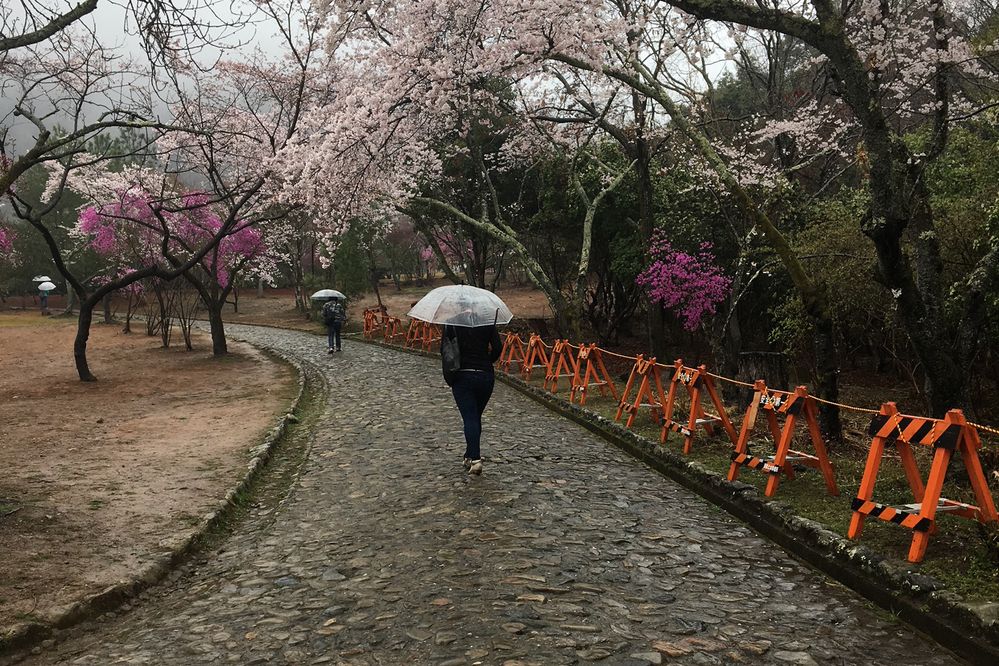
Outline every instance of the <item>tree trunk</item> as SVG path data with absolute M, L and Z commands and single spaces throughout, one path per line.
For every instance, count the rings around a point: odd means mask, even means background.
M 262 278 L 258 278 L 257 285 L 257 298 L 263 298 L 264 294 L 264 284 Z
M 649 166 L 651 158 L 648 143 L 641 133 L 635 140 L 634 146 L 636 161 L 637 190 L 639 207 L 639 222 L 642 239 L 647 247 L 654 230 L 653 185 Z M 647 320 L 648 348 L 654 356 L 663 361 L 668 361 L 668 351 L 665 336 L 665 314 L 662 307 L 654 303 L 646 296 L 647 308 Z M 634 92 L 633 97 L 634 107 L 638 109 L 640 96 Z
M 833 321 L 829 318 L 816 319 L 814 333 L 816 365 L 816 386 L 818 393 L 823 399 L 835 402 L 838 401 L 838 367 L 835 346 Z M 828 442 L 843 442 L 843 433 L 839 409 L 834 405 L 819 403 L 820 428 Z
M 77 295 L 74 289 L 71 288 L 67 290 L 67 299 L 65 308 L 61 314 L 64 315 L 68 315 L 72 314 L 73 309 Z
M 222 315 L 223 302 L 214 302 L 207 305 L 213 349 L 213 356 L 217 357 L 224 356 L 228 353 L 227 342 Z
M 384 308 L 380 294 L 378 274 L 373 254 L 369 249 L 367 253 L 369 261 L 369 271 L 370 281 L 375 294 L 378 306 L 384 313 Z
M 779 390 L 791 390 L 788 374 L 786 355 L 782 352 L 751 352 L 740 352 L 737 357 L 738 377 L 741 381 L 752 383 L 761 379 L 767 384 L 768 388 Z M 752 393 L 752 389 L 745 388 L 740 401 L 748 405 Z
M 103 306 L 103 319 L 105 324 L 109 324 L 113 323 L 112 315 L 111 310 L 111 304 L 112 294 L 108 293 L 102 300 Z
M 171 308 L 167 301 L 166 290 L 174 287 L 166 283 L 159 283 L 155 290 L 160 313 L 160 325 L 159 329 L 162 345 L 165 349 L 169 347 L 172 330 Z
M 89 333 L 92 322 L 93 310 L 97 303 L 94 299 L 90 298 L 81 302 L 77 333 L 74 342 L 74 355 L 75 363 L 80 380 L 88 382 L 96 381 L 96 377 L 90 372 L 87 360 L 87 346 L 89 338 Z

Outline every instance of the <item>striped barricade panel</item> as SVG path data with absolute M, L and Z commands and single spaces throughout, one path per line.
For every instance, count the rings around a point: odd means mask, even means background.
M 658 423 L 666 401 L 655 357 L 647 359 L 640 353 L 635 359 L 635 363 L 630 374 L 614 419 L 619 421 L 623 413 L 629 414 L 624 427 L 630 428 L 641 407 L 649 407 L 653 420 Z M 632 389 L 638 383 L 634 399 L 630 398 Z
M 755 457 L 748 454 L 733 452 L 732 456 L 732 460 L 734 464 L 747 467 L 771 474 L 781 474 L 781 467 L 768 459 Z
M 692 447 L 693 435 L 697 427 L 703 427 L 710 435 L 714 435 L 714 426 L 719 423 L 735 446 L 738 437 L 728 417 L 726 410 L 714 385 L 711 376 L 704 365 L 694 368 L 685 366 L 681 358 L 674 362 L 674 368 L 666 401 L 663 426 L 660 435 L 661 444 L 666 444 L 669 431 L 680 433 L 684 439 L 683 453 L 689 454 Z M 687 391 L 690 401 L 689 413 L 685 422 L 674 419 L 673 415 L 681 385 Z M 703 397 L 706 391 L 717 414 L 709 414 L 704 410 Z
M 729 481 L 735 481 L 742 466 L 769 474 L 765 492 L 766 496 L 772 497 L 778 489 L 782 474 L 790 479 L 795 479 L 793 462 L 820 470 L 826 485 L 828 494 L 834 496 L 839 494 L 832 466 L 818 423 L 818 410 L 814 399 L 804 386 L 798 386 L 793 392 L 777 391 L 768 388 L 763 380 L 754 382 L 754 395 L 746 412 L 729 469 L 728 477 Z M 761 410 L 765 414 L 768 430 L 775 446 L 775 454 L 771 457 L 752 456 L 748 450 L 749 438 Z M 803 421 L 814 450 L 814 454 L 790 449 L 799 420 Z M 782 426 L 778 417 L 785 418 Z
M 999 521 L 994 502 L 986 481 L 979 457 L 980 440 L 976 428 L 967 422 L 961 410 L 950 410 L 943 419 L 905 415 L 899 412 L 895 403 L 885 403 L 871 421 L 868 431 L 872 439 L 863 477 L 857 495 L 851 506 L 853 513 L 848 533 L 850 539 L 860 538 L 865 518 L 869 516 L 900 525 L 913 531 L 908 557 L 909 562 L 917 563 L 923 560 L 938 511 L 952 512 L 955 517 L 974 519 L 984 523 Z M 900 508 L 873 501 L 875 486 L 885 450 L 890 443 L 898 453 L 915 502 Z M 955 453 L 959 453 L 978 502 L 978 506 L 947 499 L 941 496 L 949 465 Z M 913 445 L 930 447 L 934 449 L 929 475 L 924 484 L 912 450 Z
M 931 529 L 934 521 L 921 516 L 917 513 L 908 511 L 868 500 L 864 500 L 858 497 L 852 501 L 852 510 L 862 514 L 871 516 L 887 522 L 892 522 L 916 531 L 927 532 Z

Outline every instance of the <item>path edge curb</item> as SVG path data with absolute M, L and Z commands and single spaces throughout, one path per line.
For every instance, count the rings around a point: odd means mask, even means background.
M 15 623 L 0 639 L 0 657 L 28 650 L 53 636 L 55 631 L 67 629 L 82 622 L 116 610 L 146 590 L 160 582 L 194 551 L 202 540 L 233 515 L 241 495 L 247 491 L 260 475 L 286 432 L 288 424 L 297 421 L 295 414 L 306 390 L 306 372 L 302 364 L 295 358 L 278 350 L 252 345 L 261 352 L 276 357 L 294 369 L 297 375 L 297 388 L 294 398 L 261 442 L 253 448 L 244 474 L 225 494 L 215 507 L 202 516 L 196 528 L 183 536 L 159 542 L 165 548 L 154 560 L 130 577 L 51 612 L 44 621 Z
M 971 663 L 990 666 L 999 662 L 999 602 L 986 603 L 977 608 L 964 602 L 960 596 L 947 590 L 934 578 L 910 570 L 906 563 L 893 562 L 811 520 L 796 515 L 790 506 L 777 500 L 765 500 L 752 485 L 728 481 L 725 477 L 658 445 L 615 422 L 504 372 L 496 372 L 497 379 L 554 412 L 570 419 L 661 474 L 687 488 L 745 523 L 792 555 L 804 561 L 892 613 Z M 357 341 L 414 355 L 438 359 L 438 354 L 352 335 Z

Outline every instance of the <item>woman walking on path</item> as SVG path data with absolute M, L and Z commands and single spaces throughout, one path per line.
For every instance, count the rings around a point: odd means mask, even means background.
M 460 352 L 460 367 L 451 383 L 452 394 L 463 420 L 466 449 L 464 455 L 464 465 L 470 474 L 478 475 L 482 473 L 480 442 L 482 427 L 482 415 L 493 391 L 495 381 L 493 364 L 499 359 L 502 351 L 502 343 L 495 325 L 472 327 L 445 326 L 442 343 L 445 337 L 457 341 Z

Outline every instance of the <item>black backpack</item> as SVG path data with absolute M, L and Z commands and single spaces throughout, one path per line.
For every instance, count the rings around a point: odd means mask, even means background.
M 454 381 L 461 366 L 460 349 L 457 337 L 457 333 L 452 327 L 449 334 L 449 327 L 445 327 L 444 333 L 442 337 L 441 347 L 442 369 L 444 380 L 448 386 L 452 386 Z
M 324 322 L 327 326 L 332 325 L 335 321 L 335 301 L 329 301 L 323 305 L 322 312 L 322 317 Z

